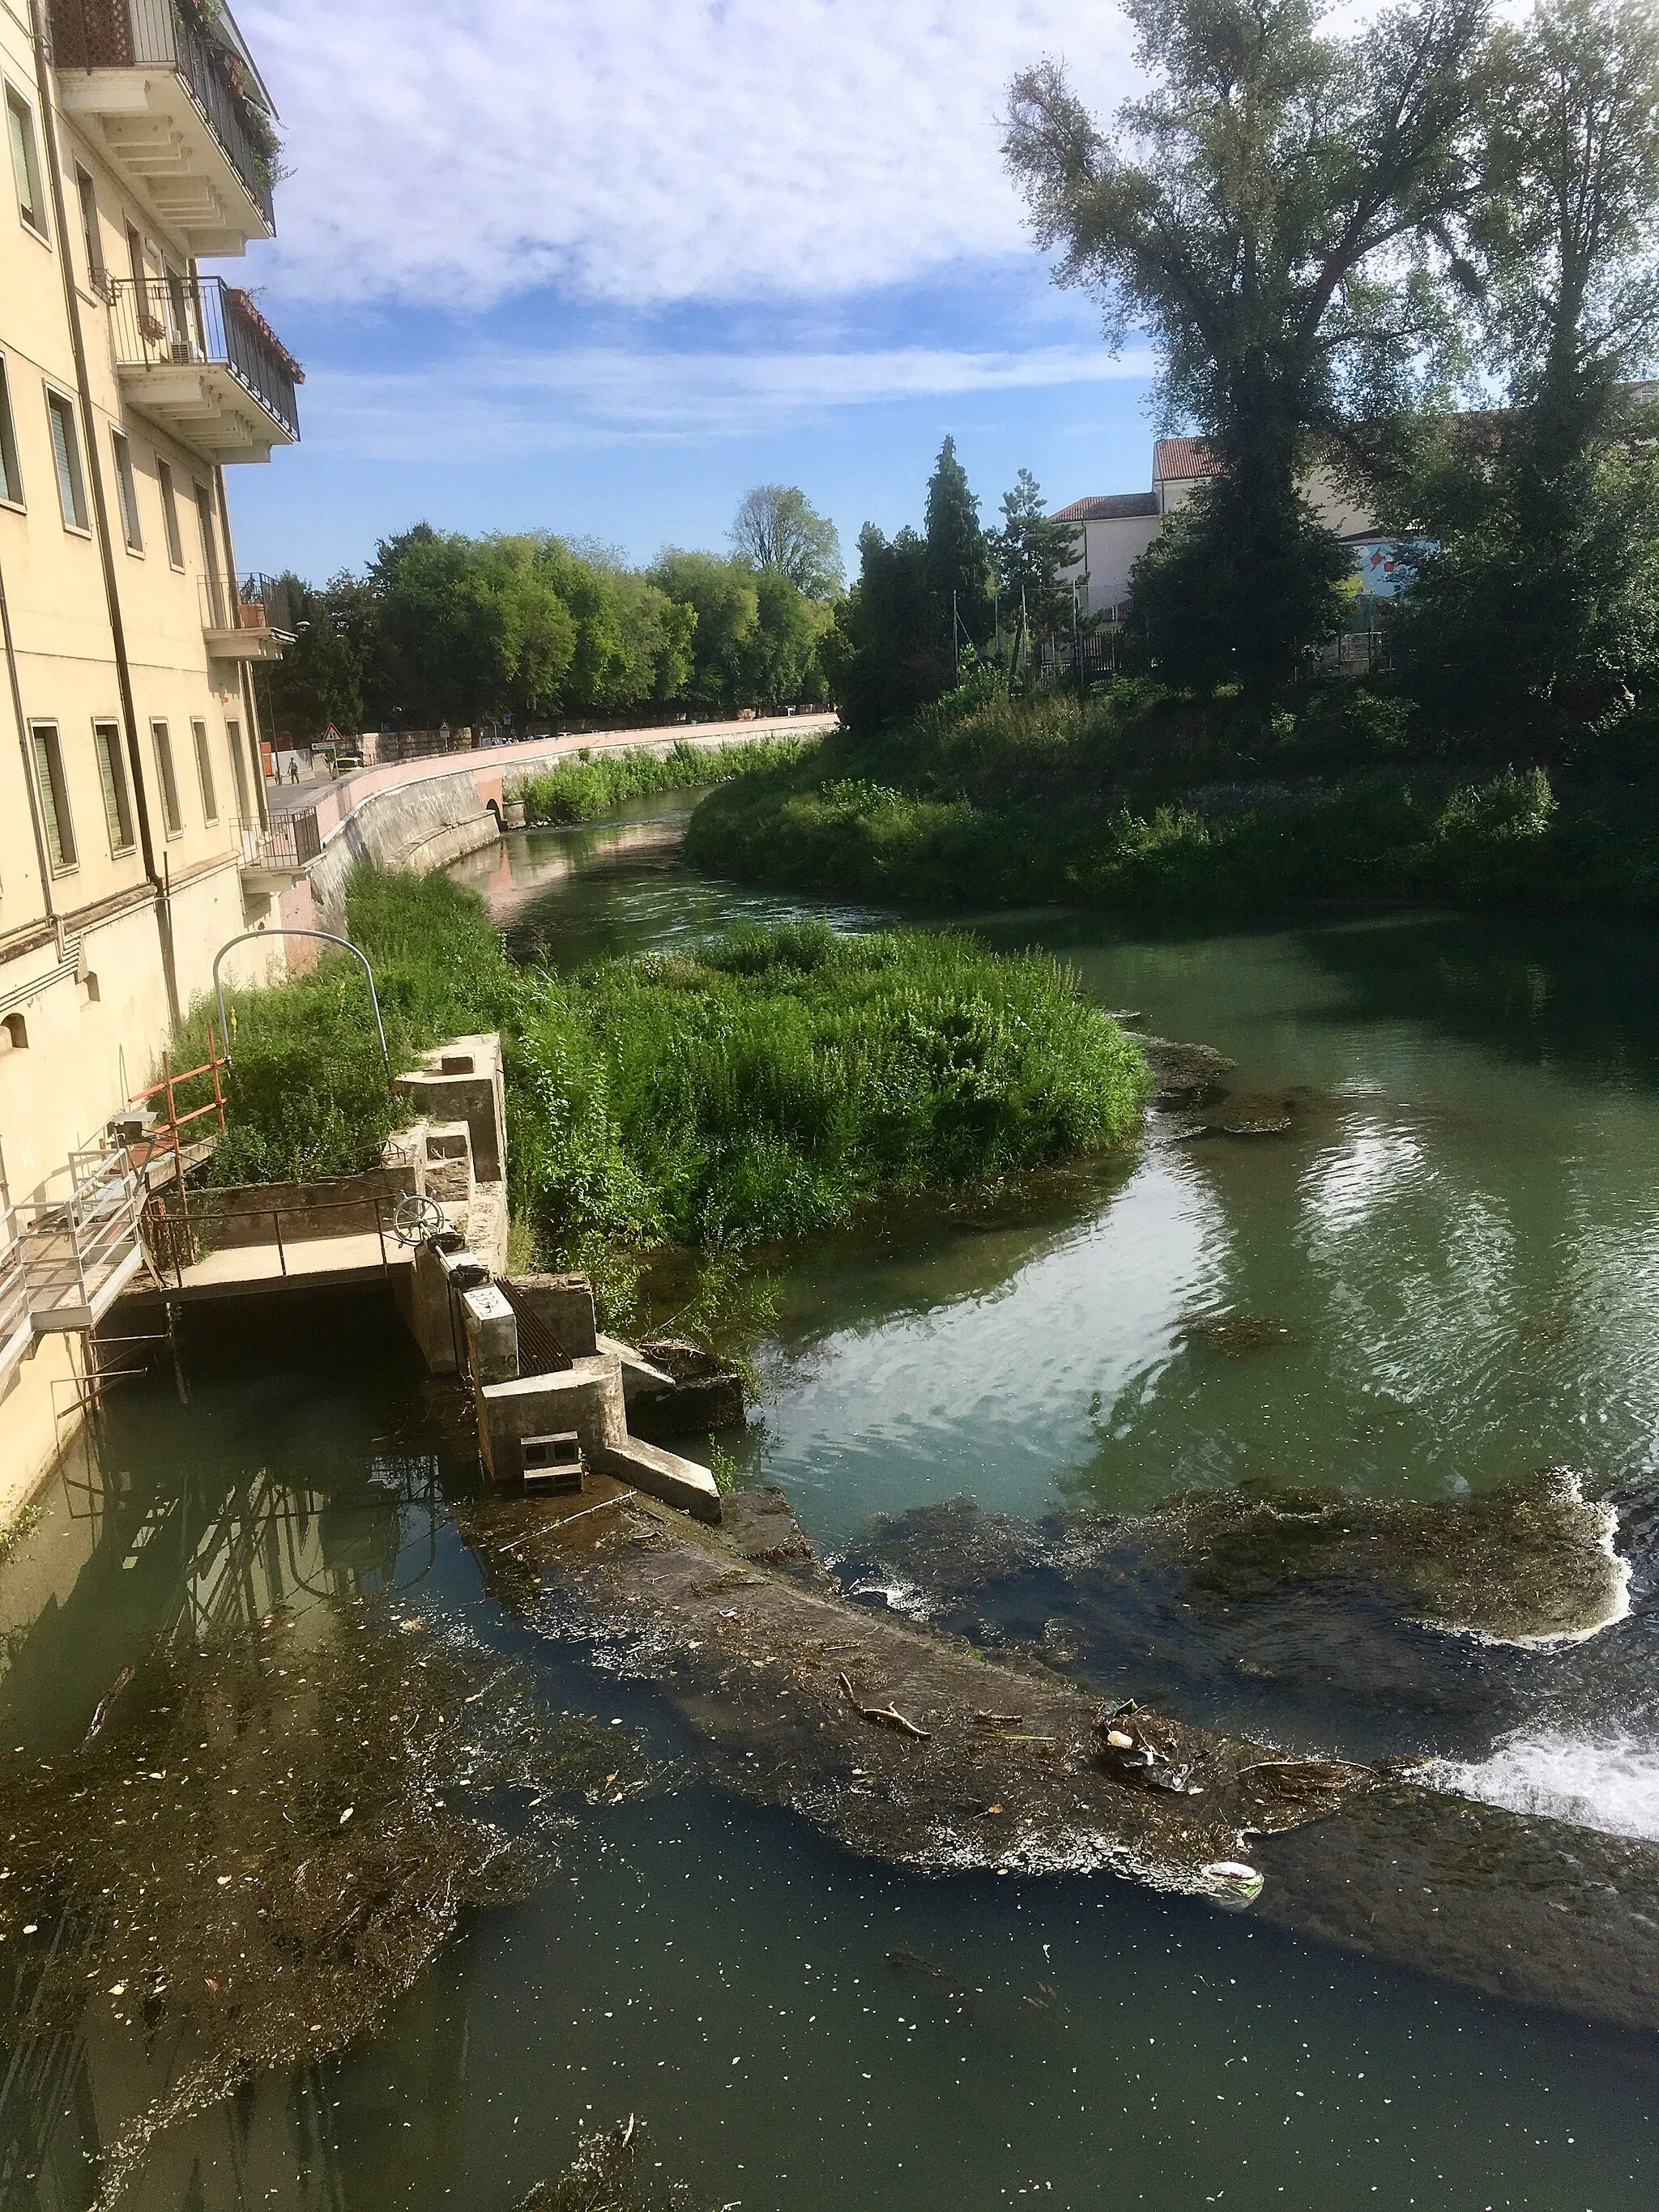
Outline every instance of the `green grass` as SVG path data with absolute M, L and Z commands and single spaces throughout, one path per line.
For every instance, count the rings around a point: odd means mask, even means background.
M 706 747 L 679 739 L 667 755 L 660 757 L 645 749 L 595 750 L 590 758 L 577 757 L 550 769 L 527 775 L 509 787 L 507 796 L 524 801 L 527 826 L 563 825 L 585 821 L 635 798 L 667 790 L 720 783 L 762 770 L 797 764 L 812 753 L 817 740 L 810 737 L 783 736 Z
M 672 1246 L 728 1255 L 844 1222 L 880 1194 L 998 1176 L 1109 1146 L 1137 1125 L 1148 1081 L 1139 1049 L 1047 955 L 999 956 L 957 934 L 905 932 L 843 937 L 820 922 L 737 929 L 689 953 L 607 960 L 572 975 L 510 962 L 478 896 L 442 877 L 416 878 L 362 869 L 349 886 L 349 929 L 374 965 L 396 1067 L 446 1036 L 494 1028 L 505 1042 L 513 1208 L 549 1262 L 588 1266 L 618 1314 L 641 1256 Z M 374 1165 L 393 1123 L 360 969 L 343 954 L 328 957 L 308 979 L 236 995 L 228 1126 L 212 1164 L 218 1182 L 314 1178 Z
M 813 761 L 783 766 L 708 796 L 693 815 L 685 850 L 695 866 L 747 880 L 868 896 L 978 905 L 1069 902 L 1135 914 L 1264 911 L 1328 902 L 1429 902 L 1659 912 L 1659 777 L 1641 763 L 1619 778 L 1586 755 L 1544 766 L 1443 760 L 1416 738 L 1401 702 L 1353 686 L 1310 692 L 1300 710 L 1249 711 L 1225 702 L 1204 710 L 1126 684 L 1103 699 L 970 700 L 930 709 L 908 727 L 864 739 L 833 738 Z

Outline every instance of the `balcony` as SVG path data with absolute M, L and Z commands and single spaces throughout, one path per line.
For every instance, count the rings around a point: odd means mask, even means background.
M 314 806 L 274 817 L 268 828 L 257 823 L 239 823 L 241 845 L 240 875 L 244 889 L 252 892 L 277 893 L 295 881 L 322 851 L 322 836 Z
M 131 404 L 209 458 L 221 463 L 268 460 L 272 448 L 298 442 L 296 383 L 303 375 L 243 293 L 218 278 L 125 278 L 110 279 L 112 336 L 119 380 Z
M 240 581 L 211 575 L 199 578 L 204 638 L 210 657 L 236 661 L 268 662 L 280 659 L 284 647 L 295 638 L 285 590 L 278 580 L 252 574 Z
M 209 29 L 200 0 L 50 0 L 52 37 L 62 102 L 67 112 L 100 123 L 110 158 L 166 228 L 184 240 L 191 255 L 240 255 L 250 240 L 275 235 L 270 181 L 276 143 L 268 98 L 227 9 L 219 8 Z

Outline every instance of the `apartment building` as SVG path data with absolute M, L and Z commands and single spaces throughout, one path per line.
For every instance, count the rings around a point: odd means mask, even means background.
M 1216 465 L 1202 437 L 1159 439 L 1154 445 L 1150 491 L 1083 497 L 1055 511 L 1055 518 L 1078 525 L 1078 559 L 1063 574 L 1080 581 L 1080 611 L 1085 616 L 1115 618 L 1128 598 L 1132 567 L 1206 477 L 1215 473 Z M 1366 588 L 1387 596 L 1393 567 L 1393 543 L 1379 536 L 1374 520 L 1349 499 L 1330 471 L 1322 469 L 1311 473 L 1304 488 L 1316 513 L 1353 550 L 1356 567 Z
M 235 257 L 273 234 L 274 108 L 222 0 L 0 0 L 0 85 L 7 147 L 0 161 L 0 1516 L 34 1484 L 82 1414 L 95 1364 L 88 1330 L 138 1263 L 131 1161 L 111 1139 L 111 1120 L 150 1081 L 178 1018 L 210 988 L 214 955 L 229 939 L 276 919 L 273 883 L 258 872 L 264 805 L 251 666 L 281 647 L 239 579 L 224 472 L 297 441 L 296 367 L 242 289 L 198 270 L 199 257 Z M 228 976 L 264 976 L 282 958 L 276 938 L 230 956 Z

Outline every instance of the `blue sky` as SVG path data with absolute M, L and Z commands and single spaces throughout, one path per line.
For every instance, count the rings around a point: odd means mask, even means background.
M 234 267 L 306 369 L 301 447 L 230 478 L 241 564 L 320 574 L 364 561 L 377 538 L 421 519 L 465 531 L 540 526 L 604 540 L 644 561 L 663 544 L 720 544 L 741 495 L 757 481 L 796 482 L 838 525 L 849 556 L 860 523 L 917 520 L 933 453 L 951 431 L 988 514 L 1021 465 L 1032 468 L 1054 505 L 1085 493 L 1146 488 L 1151 455 L 1146 356 L 1109 356 L 1093 302 L 1051 286 L 999 161 L 999 117 L 1012 71 L 1046 52 L 1063 52 L 1085 94 L 1108 109 L 1131 87 L 1127 30 L 1115 7 L 984 0 L 332 0 L 242 1 L 238 15 L 278 104 L 292 176 L 277 195 L 281 237 Z

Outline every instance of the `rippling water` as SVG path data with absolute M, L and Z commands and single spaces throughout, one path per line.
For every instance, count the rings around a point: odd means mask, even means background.
M 1659 1837 L 1654 1535 L 1659 1524 L 1659 936 L 1644 929 L 1412 916 L 1155 939 L 1037 915 L 978 920 L 993 942 L 1060 951 L 1102 1001 L 1235 1056 L 1239 1092 L 1309 1091 L 1285 1135 L 1188 1140 L 1166 1119 L 1120 1159 L 963 1203 L 892 1206 L 860 1230 L 771 1256 L 783 1299 L 763 1421 L 744 1447 L 752 1473 L 781 1482 L 867 1602 L 908 1605 L 1133 1694 L 1288 1746 L 1434 1754 L 1437 1786 L 1637 1839 Z M 527 1901 L 481 1911 L 372 2040 L 252 2087 L 162 2138 L 131 2200 L 147 2212 L 270 2205 L 506 2212 L 592 2128 L 638 2112 L 698 2205 L 939 2212 L 1033 2197 L 1060 2206 L 1434 2207 L 1437 2212 L 1635 2212 L 1652 2203 L 1652 2045 L 1508 2008 L 1200 1905 L 1102 1881 L 925 1881 L 852 1862 L 799 1827 L 684 1782 L 651 1798 L 576 1808 L 557 1875 Z M 0 1706 L 10 1736 L 47 1763 L 79 1740 L 147 1638 L 250 1631 L 280 1603 L 321 1644 L 363 1599 L 522 1659 L 546 1708 L 617 1722 L 671 1761 L 684 1747 L 666 1708 L 580 1650 L 530 1643 L 489 1601 L 447 1503 L 470 1471 L 466 1426 L 383 1313 L 307 1301 L 249 1310 L 236 1332 L 185 1331 L 186 1405 L 167 1372 L 122 1387 L 93 1457 L 66 1470 L 41 1524 L 0 1568 Z M 1540 1651 L 1424 1628 L 1386 1576 L 1310 1582 L 1258 1549 L 1243 1571 L 1151 1541 L 1155 1508 L 1179 1491 L 1305 1487 L 1411 1505 L 1480 1494 L 1554 1463 L 1616 1506 L 1630 1614 L 1583 1644 Z M 623 827 L 506 841 L 460 871 L 484 884 L 515 942 L 569 962 L 691 938 L 737 915 L 823 909 L 696 880 L 676 864 L 672 802 Z M 177 2054 L 94 1994 L 82 2017 L 18 2038 L 0 2083 L 0 2203 L 50 2212 L 89 2204 L 96 2155 L 166 2079 Z M 966 1494 L 1013 1533 L 970 1591 L 931 1587 L 924 1547 L 899 1573 L 871 1523 Z M 26 2012 L 33 1969 L 21 1930 L 0 1955 Z M 1079 1515 L 1102 1535 L 1079 1567 Z

